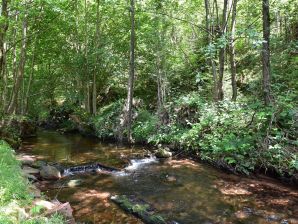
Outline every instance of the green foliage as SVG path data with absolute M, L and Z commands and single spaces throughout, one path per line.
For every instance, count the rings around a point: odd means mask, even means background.
M 19 223 L 24 224 L 61 224 L 65 222 L 62 216 L 56 214 L 49 218 L 45 217 L 41 214 L 41 207 L 33 207 L 31 211 L 32 216 L 37 215 L 39 216 L 26 218 L 26 217 L 21 215 L 23 210 L 23 206 L 27 206 L 32 202 L 32 197 L 28 190 L 28 184 L 25 178 L 22 176 L 19 162 L 16 160 L 14 152 L 9 145 L 5 142 L 0 140 L 0 223 L 7 224 Z
M 132 134 L 134 139 L 138 142 L 146 142 L 149 138 L 151 136 L 157 131 L 158 122 L 158 118 L 154 115 L 152 115 L 149 111 L 145 110 L 140 110 L 132 128 L 133 132 Z
M 14 200 L 29 200 L 30 198 L 28 195 L 23 193 L 27 191 L 27 184 L 21 175 L 20 165 L 16 159 L 14 154 L 12 150 L 6 142 L 0 140 L 0 206 L 4 206 Z
M 145 135 L 149 143 L 160 144 L 170 144 L 193 152 L 199 155 L 203 159 L 213 163 L 225 164 L 239 172 L 248 174 L 259 167 L 263 167 L 267 169 L 273 169 L 281 174 L 297 172 L 297 156 L 293 150 L 287 150 L 289 138 L 289 135 L 295 136 L 298 129 L 294 127 L 295 121 L 293 116 L 296 112 L 291 104 L 287 104 L 283 101 L 278 101 L 275 107 L 264 108 L 260 103 L 236 103 L 228 101 L 223 101 L 219 103 L 206 103 L 200 99 L 199 95 L 191 94 L 180 98 L 169 104 L 170 117 L 168 123 L 152 133 L 149 137 L 147 131 Z M 137 126 L 138 133 L 142 133 L 142 127 L 146 130 L 146 126 L 141 126 Z M 264 141 L 269 141 L 270 143 L 264 146 Z M 142 124 L 147 124 L 143 120 Z
M 93 119 L 94 124 L 96 132 L 96 135 L 100 138 L 115 138 L 117 137 L 118 129 L 120 122 L 120 116 L 122 112 L 123 108 L 123 100 L 120 100 L 103 107 L 102 107 L 95 117 Z

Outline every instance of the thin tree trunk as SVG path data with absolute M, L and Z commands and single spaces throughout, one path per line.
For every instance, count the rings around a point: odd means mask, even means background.
M 209 0 L 206 0 L 204 1 L 205 5 L 205 15 L 206 25 L 205 23 L 207 34 L 207 41 L 208 45 L 210 45 L 212 40 L 211 34 L 213 30 L 214 29 L 210 27 L 210 4 Z M 213 97 L 214 101 L 217 101 L 217 94 L 218 96 L 217 89 L 217 76 L 216 65 L 213 59 L 211 57 L 209 60 L 208 58 L 208 62 L 211 67 L 213 79 Z
M 93 74 L 93 81 L 92 98 L 92 111 L 93 115 L 95 115 L 97 111 L 97 97 L 96 80 L 96 74 L 98 73 L 99 67 L 99 56 L 97 52 L 96 57 L 96 66 L 95 70 Z M 99 46 L 100 36 L 100 31 L 99 22 L 100 24 L 99 17 L 99 12 L 100 0 L 97 0 L 97 4 L 96 19 L 96 50 L 98 50 L 100 45 Z
M 84 96 L 85 100 L 85 108 L 88 113 L 92 112 L 91 111 L 90 104 L 90 92 L 89 77 L 88 60 L 88 25 L 87 4 L 87 0 L 85 0 L 84 6 L 85 10 L 85 33 L 84 38 L 85 38 L 84 42 L 85 48 L 84 47 L 85 65 L 85 73 L 84 71 L 86 78 L 82 81 L 85 81 L 85 92 Z
M 6 57 L 5 56 L 6 52 L 5 47 L 6 43 L 5 38 L 6 40 L 6 33 L 8 29 L 8 0 L 2 0 L 1 11 L 1 17 L 4 21 L 1 22 L 0 31 L 0 81 L 4 75 L 3 70 L 6 63 L 5 62 Z
M 14 85 L 13 90 L 11 101 L 7 110 L 7 113 L 11 114 L 16 112 L 17 110 L 18 99 L 20 88 L 24 75 L 24 71 L 26 60 L 27 40 L 27 14 L 25 14 L 23 22 L 22 33 L 22 43 L 20 57 L 19 63 L 16 76 L 16 80 Z
M 8 70 L 6 64 L 7 63 L 4 63 L 3 70 L 2 68 L 3 78 L 3 90 L 1 94 L 2 94 L 1 97 L 3 103 L 2 105 L 2 109 L 0 106 L 0 110 L 3 112 L 5 112 L 7 104 L 7 94 L 8 90 L 7 92 L 8 86 L 7 87 L 8 77 Z M 6 62 L 6 54 L 4 54 L 4 59 L 3 57 L 4 62 Z M 7 49 L 7 45 L 6 43 L 5 50 L 6 51 Z
M 224 96 L 223 87 L 223 81 L 225 65 L 225 46 L 222 46 L 219 51 L 219 69 L 218 84 L 217 89 L 218 87 L 218 100 L 223 100 Z M 220 37 L 224 37 L 226 33 L 226 28 L 227 14 L 227 10 L 228 0 L 224 0 L 223 16 L 222 19 L 220 34 Z
M 135 73 L 135 2 L 134 0 L 130 0 L 131 29 L 130 46 L 130 62 L 128 86 L 127 101 L 127 136 L 129 144 L 132 140 L 131 132 L 132 118 L 132 114 L 133 94 L 134 83 Z
M 35 38 L 33 49 L 32 58 L 31 67 L 31 71 L 29 77 L 29 79 L 26 92 L 25 96 L 24 109 L 23 113 L 26 114 L 27 114 L 28 111 L 29 99 L 30 90 L 34 74 L 35 57 L 36 45 L 36 40 Z
M 263 0 L 262 5 L 263 25 L 263 37 L 264 41 L 263 42 L 262 59 L 262 63 L 263 67 L 262 71 L 263 75 L 263 94 L 265 106 L 270 104 L 272 100 L 270 82 L 271 73 L 270 70 L 270 50 L 269 46 L 270 36 L 270 25 L 269 4 L 269 0 Z
M 236 70 L 235 51 L 235 35 L 236 23 L 237 5 L 237 1 L 239 0 L 233 0 L 232 18 L 231 25 L 231 31 L 230 48 L 230 52 L 229 50 L 230 57 L 231 75 L 232 94 L 232 101 L 236 101 L 237 97 L 237 93 L 236 74 Z
M 163 47 L 164 49 L 164 45 L 165 27 L 162 25 L 166 22 L 162 21 L 161 26 L 162 31 L 158 30 L 160 29 L 160 21 L 157 17 L 157 25 L 158 23 L 157 30 L 157 35 L 158 39 L 157 44 L 157 59 L 156 63 L 157 71 L 157 92 L 158 100 L 157 104 L 158 108 L 157 109 L 157 113 L 162 124 L 163 123 L 164 123 L 163 119 L 164 115 L 164 107 L 166 91 L 165 83 L 164 62 L 165 64 L 164 54 Z

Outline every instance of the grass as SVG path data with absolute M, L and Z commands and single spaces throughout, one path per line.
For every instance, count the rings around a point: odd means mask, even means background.
M 0 140 L 0 224 L 12 224 L 16 223 L 27 224 L 60 224 L 64 223 L 63 218 L 59 215 L 56 214 L 49 218 L 45 217 L 41 215 L 30 215 L 26 212 L 26 208 L 29 208 L 33 199 L 29 192 L 28 187 L 30 183 L 22 176 L 21 171 L 20 163 L 16 159 L 15 154 L 12 148 L 4 141 Z

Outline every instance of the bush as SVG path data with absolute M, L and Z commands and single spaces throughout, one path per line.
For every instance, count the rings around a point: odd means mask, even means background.
M 97 114 L 93 119 L 94 127 L 95 127 L 96 135 L 100 138 L 116 138 L 118 133 L 118 129 L 120 122 L 120 116 L 122 112 L 124 103 L 124 100 L 119 100 L 101 108 Z
M 149 111 L 145 110 L 141 110 L 137 113 L 138 115 L 136 119 L 132 128 L 132 134 L 135 141 L 140 142 L 148 142 L 148 140 L 155 132 L 156 134 L 158 124 L 158 120 L 157 116 L 150 113 Z
M 215 164 L 222 164 L 235 170 L 242 173 L 248 174 L 257 168 L 261 168 L 274 170 L 282 175 L 296 173 L 298 169 L 297 153 L 290 144 L 298 144 L 293 141 L 297 135 L 297 112 L 294 105 L 292 105 L 284 98 L 279 99 L 274 107 L 264 107 L 261 103 L 257 101 L 253 103 L 238 103 L 227 101 L 223 101 L 219 103 L 208 103 L 203 101 L 196 94 L 188 94 L 187 96 L 183 96 L 172 102 L 167 105 L 169 116 L 168 123 L 157 128 L 158 119 L 153 115 L 148 112 L 141 111 L 140 120 L 137 120 L 134 126 L 134 137 L 138 140 L 148 139 L 146 142 L 156 144 L 170 144 L 198 155 L 203 159 Z

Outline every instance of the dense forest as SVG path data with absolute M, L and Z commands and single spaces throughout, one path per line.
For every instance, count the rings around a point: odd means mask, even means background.
M 297 150 L 298 144 L 298 2 L 294 0 L 192 0 L 129 0 L 125 1 L 111 0 L 2 0 L 0 27 L 0 137 L 17 148 L 22 138 L 19 125 L 27 122 L 36 126 L 55 129 L 63 133 L 78 131 L 83 134 L 95 136 L 100 139 L 131 144 L 151 145 L 202 160 L 219 168 L 238 174 L 266 173 L 292 183 L 297 182 L 298 160 Z

